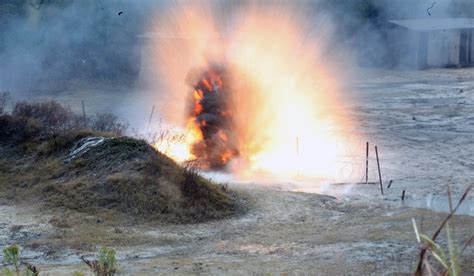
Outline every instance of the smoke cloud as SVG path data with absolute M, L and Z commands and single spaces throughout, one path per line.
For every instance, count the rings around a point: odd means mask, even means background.
M 157 15 L 156 10 L 165 10 L 171 6 L 191 4 L 188 2 L 178 2 L 142 0 L 99 1 L 91 0 L 80 1 L 30 0 L 4 0 L 0 5 L 0 89 L 13 91 L 56 90 L 64 89 L 71 80 L 109 81 L 132 84 L 137 80 L 141 64 L 141 41 L 139 36 L 148 31 L 148 25 Z M 340 39 L 334 44 L 344 44 L 356 54 L 360 65 L 379 66 L 390 66 L 390 46 L 387 41 L 383 23 L 388 19 L 460 17 L 474 17 L 474 2 L 467 0 L 344 0 L 342 1 L 298 1 L 297 5 L 309 10 L 305 16 L 312 17 L 317 21 L 322 17 L 332 17 L 336 35 Z M 262 6 L 271 6 L 282 1 L 240 1 L 197 1 L 204 7 L 211 7 L 212 18 L 217 19 L 222 27 L 219 31 L 225 33 L 226 28 L 233 19 L 228 12 L 251 3 Z M 165 18 L 171 15 L 160 13 Z
M 216 49 L 214 41 L 225 39 L 226 35 L 246 11 L 245 7 L 259 7 L 263 10 L 271 10 L 274 5 L 287 5 L 301 21 L 312 23 L 306 30 L 308 39 L 316 37 L 324 41 L 324 52 L 317 53 L 317 59 L 331 55 L 331 61 L 342 60 L 337 67 L 352 63 L 355 56 L 357 65 L 366 66 L 393 67 L 397 65 L 396 58 L 393 54 L 394 45 L 388 40 L 385 22 L 389 19 L 457 17 L 474 17 L 474 2 L 470 0 L 399 0 L 285 1 L 184 1 L 123 0 L 110 1 L 102 0 L 65 1 L 55 0 L 2 0 L 0 4 L 0 91 L 10 91 L 13 96 L 37 95 L 43 93 L 54 95 L 79 84 L 91 86 L 106 83 L 113 91 L 115 87 L 130 87 L 133 91 L 144 88 L 153 90 L 153 100 L 158 105 L 183 99 L 178 95 L 188 90 L 183 79 L 175 80 L 176 85 L 155 85 L 165 81 L 157 80 L 159 73 L 148 69 L 153 62 L 149 53 L 154 49 L 147 49 L 151 40 L 157 41 L 162 48 L 187 48 L 190 36 L 208 37 L 208 44 L 194 45 L 198 52 L 200 47 L 206 47 L 217 56 L 221 55 L 222 49 Z M 218 27 L 212 33 L 184 34 L 180 28 L 187 23 L 188 17 L 177 18 L 172 12 L 174 6 L 198 5 L 206 22 Z M 192 57 L 185 57 L 183 52 L 172 59 L 176 62 L 203 64 Z M 157 22 L 163 26 L 174 24 L 169 33 L 161 33 L 155 29 Z M 160 90 L 174 88 L 175 94 L 161 98 Z M 176 64 L 168 64 L 168 71 L 176 70 Z M 185 116 L 184 108 L 179 111 L 177 117 Z M 154 32 L 155 38 L 146 35 Z M 177 75 L 184 73 L 173 71 Z
M 108 81 L 123 84 L 131 84 L 138 76 L 140 65 L 140 53 L 138 35 L 144 29 L 150 8 L 160 7 L 161 3 L 154 1 L 115 1 L 87 0 L 83 1 L 25 0 L 5 0 L 0 3 L 0 90 L 8 90 L 14 93 L 31 93 L 37 91 L 62 91 L 73 81 L 98 82 Z
M 429 18 L 434 19 L 439 18 L 474 17 L 474 1 L 468 0 L 350 0 L 344 0 L 342 1 L 326 1 L 323 5 L 334 17 L 334 21 L 337 27 L 337 31 L 342 43 L 346 44 L 353 52 L 356 56 L 360 66 L 379 67 L 397 67 L 401 63 L 398 59 L 397 52 L 398 42 L 407 40 L 407 37 L 403 36 L 398 37 L 388 33 L 390 26 L 387 25 L 387 20 L 394 19 L 424 19 Z

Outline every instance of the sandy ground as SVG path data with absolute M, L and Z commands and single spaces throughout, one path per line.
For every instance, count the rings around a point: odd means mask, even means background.
M 374 143 L 380 146 L 384 181 L 394 179 L 392 194 L 401 195 L 401 190 L 406 189 L 410 204 L 414 206 L 427 207 L 437 210 L 447 210 L 446 185 L 451 185 L 458 195 L 471 183 L 474 175 L 474 159 L 472 155 L 474 144 L 472 137 L 474 130 L 474 68 L 465 69 L 436 69 L 424 71 L 364 71 L 353 104 L 353 109 L 363 132 Z M 474 215 L 474 196 L 464 207 L 463 213 Z M 374 170 L 371 175 L 377 175 Z
M 474 175 L 473 138 L 474 124 L 474 73 L 472 69 L 442 69 L 409 72 L 372 70 L 363 70 L 350 104 L 353 114 L 360 120 L 361 128 L 356 130 L 380 147 L 384 181 L 393 180 L 392 188 L 386 191 L 386 195 L 380 197 L 377 185 L 334 185 L 325 191 L 328 195 L 294 192 L 288 190 L 301 190 L 297 183 L 286 183 L 269 187 L 252 184 L 231 184 L 233 188 L 246 195 L 249 211 L 239 217 L 196 225 L 164 225 L 146 224 L 117 226 L 106 222 L 74 225 L 66 229 L 58 229 L 49 222 L 55 214 L 25 206 L 0 205 L 0 246 L 16 242 L 25 247 L 24 253 L 28 260 L 53 275 L 69 273 L 75 270 L 88 270 L 79 260 L 80 255 L 92 256 L 92 252 L 79 246 L 59 247 L 46 244 L 79 237 L 84 228 L 102 245 L 112 246 L 118 250 L 120 270 L 123 274 L 180 274 L 197 273 L 212 274 L 289 273 L 340 274 L 370 274 L 409 273 L 415 266 L 417 247 L 411 223 L 411 217 L 423 224 L 423 231 L 431 235 L 445 214 L 423 209 L 416 209 L 409 206 L 427 207 L 436 211 L 447 210 L 446 184 L 452 185 L 456 200 Z M 461 211 L 464 216 L 457 217 L 456 237 L 461 243 L 474 233 L 474 201 L 471 195 Z M 118 91 L 119 97 L 112 97 L 114 105 L 123 106 L 119 111 L 125 112 L 127 106 L 138 106 L 142 104 L 131 93 Z M 474 250 L 472 246 L 466 250 L 465 273 L 474 275 Z M 96 96 L 99 100 L 93 108 L 105 112 L 110 108 L 109 96 Z M 68 103 L 81 102 L 73 92 L 54 95 L 59 100 Z M 98 91 L 85 90 L 80 95 L 88 98 Z M 400 197 L 404 188 L 408 198 L 402 204 Z M 132 118 L 147 117 L 148 111 Z M 369 175 L 376 176 L 373 165 Z M 37 95 L 43 99 L 52 95 Z M 89 217 L 88 222 L 99 221 Z
M 189 273 L 232 274 L 237 275 L 255 273 L 307 273 L 339 275 L 355 274 L 360 275 L 398 273 L 408 273 L 414 269 L 418 247 L 412 230 L 411 217 L 416 219 L 425 233 L 432 234 L 444 215 L 426 210 L 377 204 L 362 204 L 339 200 L 329 196 L 307 193 L 286 192 L 271 188 L 260 188 L 254 185 L 233 187 L 248 197 L 246 204 L 251 206 L 250 211 L 241 217 L 193 225 L 160 225 L 150 224 L 127 226 L 120 226 L 120 237 L 114 241 L 108 241 L 108 235 L 116 235 L 117 227 L 104 223 L 99 225 L 89 222 L 96 238 L 103 239 L 104 243 L 117 249 L 121 274 L 152 274 Z M 30 247 L 40 241 L 54 244 L 59 239 L 69 239 L 83 230 L 80 226 L 72 226 L 69 235 L 60 234 L 47 223 L 49 217 L 34 215 L 31 209 L 25 208 L 14 209 L 2 206 L 0 213 L 10 215 L 1 224 L 0 243 L 15 242 L 26 245 L 25 255 L 29 261 L 38 265 L 41 270 L 51 275 L 66 274 L 75 271 L 87 271 L 86 265 L 80 263 L 79 258 L 82 254 L 92 258 L 93 254 L 88 250 L 82 250 L 44 246 Z M 469 216 L 456 217 L 456 237 L 461 242 L 466 240 L 474 227 L 474 218 Z M 469 261 L 474 255 L 472 247 L 465 252 L 466 260 L 465 272 L 474 273 L 473 263 Z

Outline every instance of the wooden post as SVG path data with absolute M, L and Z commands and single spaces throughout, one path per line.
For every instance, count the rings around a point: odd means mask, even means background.
M 83 99 L 82 101 L 82 105 L 83 117 L 84 126 L 86 129 L 87 125 L 87 122 L 85 110 L 85 105 Z
M 376 156 L 377 162 L 378 170 L 380 185 L 381 194 L 383 195 L 383 187 L 381 173 L 379 161 L 378 150 L 376 145 L 375 147 Z
M 366 180 L 366 184 L 368 184 L 368 171 L 369 155 L 369 143 L 367 140 L 366 145 L 366 176 L 365 174 Z
M 405 189 L 403 189 L 401 199 L 403 202 L 405 198 Z

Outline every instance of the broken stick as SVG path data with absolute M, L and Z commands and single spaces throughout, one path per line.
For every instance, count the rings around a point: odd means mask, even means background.
M 390 188 L 393 182 L 393 180 L 390 180 L 388 185 L 387 188 Z

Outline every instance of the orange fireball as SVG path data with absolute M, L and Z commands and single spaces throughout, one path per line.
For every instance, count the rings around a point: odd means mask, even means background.
M 264 174 L 275 176 L 337 177 L 342 172 L 342 159 L 346 157 L 348 148 L 357 148 L 349 138 L 353 122 L 341 101 L 342 84 L 347 83 L 346 73 L 336 69 L 338 61 L 327 54 L 331 31 L 330 25 L 310 26 L 301 9 L 288 4 L 280 4 L 269 7 L 242 5 L 225 13 L 228 19 L 224 25 L 217 18 L 212 5 L 196 5 L 188 4 L 178 5 L 170 12 L 173 16 L 159 14 L 152 27 L 155 37 L 152 55 L 158 72 L 159 85 L 167 93 L 156 101 L 162 101 L 162 113 L 170 123 L 184 126 L 183 131 L 191 136 L 183 143 L 187 149 L 187 160 L 197 158 L 192 148 L 197 141 L 204 138 L 199 124 L 207 124 L 188 118 L 186 108 L 190 93 L 189 80 L 196 68 L 210 68 L 217 62 L 226 65 L 230 72 L 228 81 L 232 84 L 232 106 L 222 112 L 233 118 L 232 141 L 239 155 L 232 151 L 223 151 L 220 158 L 226 162 L 233 160 L 230 169 L 239 176 L 252 176 Z M 223 86 L 222 79 L 212 71 L 201 83 L 211 91 L 214 85 Z M 193 115 L 197 116 L 204 110 L 200 102 L 203 97 L 203 91 L 194 89 L 192 96 L 194 100 Z M 218 133 L 217 138 L 227 143 L 228 133 Z M 184 158 L 175 158 L 180 162 Z M 315 35 L 314 28 L 319 28 Z

